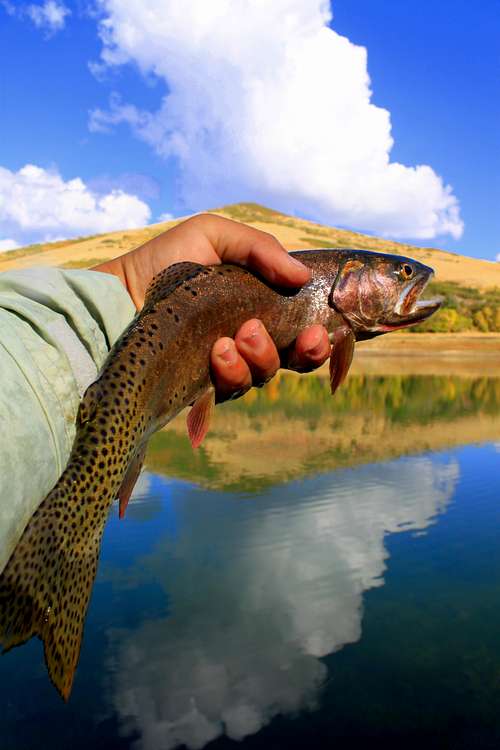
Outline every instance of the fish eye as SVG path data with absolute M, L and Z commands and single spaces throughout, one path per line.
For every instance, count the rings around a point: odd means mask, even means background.
M 399 272 L 402 277 L 406 280 L 412 278 L 414 271 L 413 267 L 409 264 L 407 263 L 403 263 L 400 267 Z

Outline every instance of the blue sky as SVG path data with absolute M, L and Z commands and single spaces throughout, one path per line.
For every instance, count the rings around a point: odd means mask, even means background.
M 131 0 L 101 0 L 93 14 L 85 1 L 40 0 L 17 3 L 0 1 L 0 53 L 2 57 L 0 167 L 0 247 L 81 234 L 157 221 L 164 214 L 178 215 L 239 200 L 252 200 L 328 223 L 491 259 L 500 254 L 500 152 L 499 147 L 500 7 L 498 0 L 483 0 L 475 6 L 462 2 L 334 0 L 332 20 L 327 17 L 328 4 L 317 0 L 272 0 L 263 18 L 256 2 L 248 1 L 242 22 L 233 9 L 242 3 L 213 2 L 214 13 L 198 0 L 186 0 L 179 16 L 175 0 L 144 0 L 141 12 Z M 105 41 L 98 35 L 104 21 L 108 32 Z M 27 163 L 38 169 L 19 173 Z M 371 82 L 371 94 L 366 85 L 366 66 Z

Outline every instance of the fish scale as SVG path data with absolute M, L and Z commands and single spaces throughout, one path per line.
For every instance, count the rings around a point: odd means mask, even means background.
M 189 405 L 194 404 L 188 418 L 188 428 L 193 445 L 198 445 L 206 434 L 215 397 L 209 370 L 210 350 L 221 336 L 233 336 L 244 321 L 258 316 L 273 338 L 285 367 L 297 336 L 307 325 L 324 324 L 334 344 L 330 362 L 332 392 L 338 387 L 349 369 L 355 339 L 366 338 L 388 329 L 401 327 L 402 316 L 391 322 L 396 304 L 404 306 L 406 288 L 413 306 L 416 296 L 415 285 L 420 282 L 420 292 L 433 271 L 409 259 L 351 250 L 322 250 L 295 253 L 311 271 L 311 280 L 299 290 L 277 289 L 249 270 L 227 264 L 208 267 L 190 262 L 178 263 L 156 276 L 148 289 L 144 306 L 111 350 L 98 378 L 86 391 L 77 415 L 76 436 L 68 464 L 59 481 L 34 513 L 0 577 L 0 641 L 6 651 L 36 635 L 42 639 L 49 676 L 64 699 L 69 697 L 79 656 L 85 615 L 96 572 L 102 535 L 111 504 L 118 495 L 122 517 L 142 465 L 149 437 Z M 413 308 L 406 311 L 404 326 L 431 314 L 422 308 L 418 315 Z M 416 270 L 413 280 L 392 277 L 410 263 Z M 373 299 L 359 297 L 371 274 L 376 273 L 372 286 Z M 361 320 L 359 311 L 367 309 L 378 319 Z

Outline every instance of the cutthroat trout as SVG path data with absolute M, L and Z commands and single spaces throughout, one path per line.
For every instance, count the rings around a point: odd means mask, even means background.
M 261 319 L 275 342 L 285 367 L 296 336 L 304 327 L 320 323 L 328 329 L 333 347 L 330 362 L 331 392 L 335 392 L 349 370 L 355 342 L 422 321 L 440 307 L 437 300 L 422 301 L 418 298 L 433 273 L 431 269 L 410 259 L 354 250 L 322 250 L 294 253 L 311 271 L 311 280 L 299 290 L 276 289 L 248 270 L 230 265 L 207 267 L 193 263 L 178 263 L 158 275 L 150 285 L 143 308 L 111 350 L 98 379 L 87 389 L 78 411 L 76 439 L 65 472 L 32 517 L 0 578 L 0 639 L 6 650 L 36 635 L 42 639 L 49 676 L 65 700 L 69 696 L 80 650 L 84 619 L 97 567 L 101 537 L 112 500 L 119 496 L 122 516 L 140 471 L 149 437 L 188 405 L 193 405 L 188 417 L 188 430 L 193 446 L 199 445 L 207 430 L 215 399 L 209 368 L 209 355 L 214 342 L 222 336 L 233 336 L 242 323 L 253 316 Z

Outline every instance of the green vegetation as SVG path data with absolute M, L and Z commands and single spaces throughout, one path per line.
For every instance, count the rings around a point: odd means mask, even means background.
M 220 407 L 229 413 L 241 411 L 255 418 L 262 414 L 268 414 L 276 409 L 285 419 L 307 415 L 310 426 L 313 430 L 318 422 L 329 417 L 341 417 L 366 413 L 383 417 L 391 424 L 425 424 L 431 422 L 453 420 L 464 415 L 476 413 L 498 414 L 500 407 L 500 379 L 487 377 L 472 379 L 464 379 L 457 376 L 389 376 L 350 375 L 332 400 L 328 378 L 310 376 L 306 378 L 282 374 L 261 390 L 254 389 L 242 399 L 225 403 Z
M 442 308 L 426 322 L 409 330 L 416 332 L 464 332 L 468 331 L 487 332 L 500 332 L 500 288 L 481 291 L 474 288 L 463 286 L 453 282 L 436 282 L 429 285 L 428 290 L 429 295 L 440 295 L 444 300 Z
M 319 235 L 315 235 L 310 237 L 301 237 L 299 241 L 306 243 L 310 246 L 320 248 L 327 248 L 336 246 L 332 239 L 328 237 L 323 237 Z
M 256 203 L 249 202 L 245 203 L 240 203 L 213 209 L 214 212 L 222 212 L 233 219 L 242 222 L 261 222 L 284 223 L 293 226 L 293 219 L 279 212 L 260 205 Z

